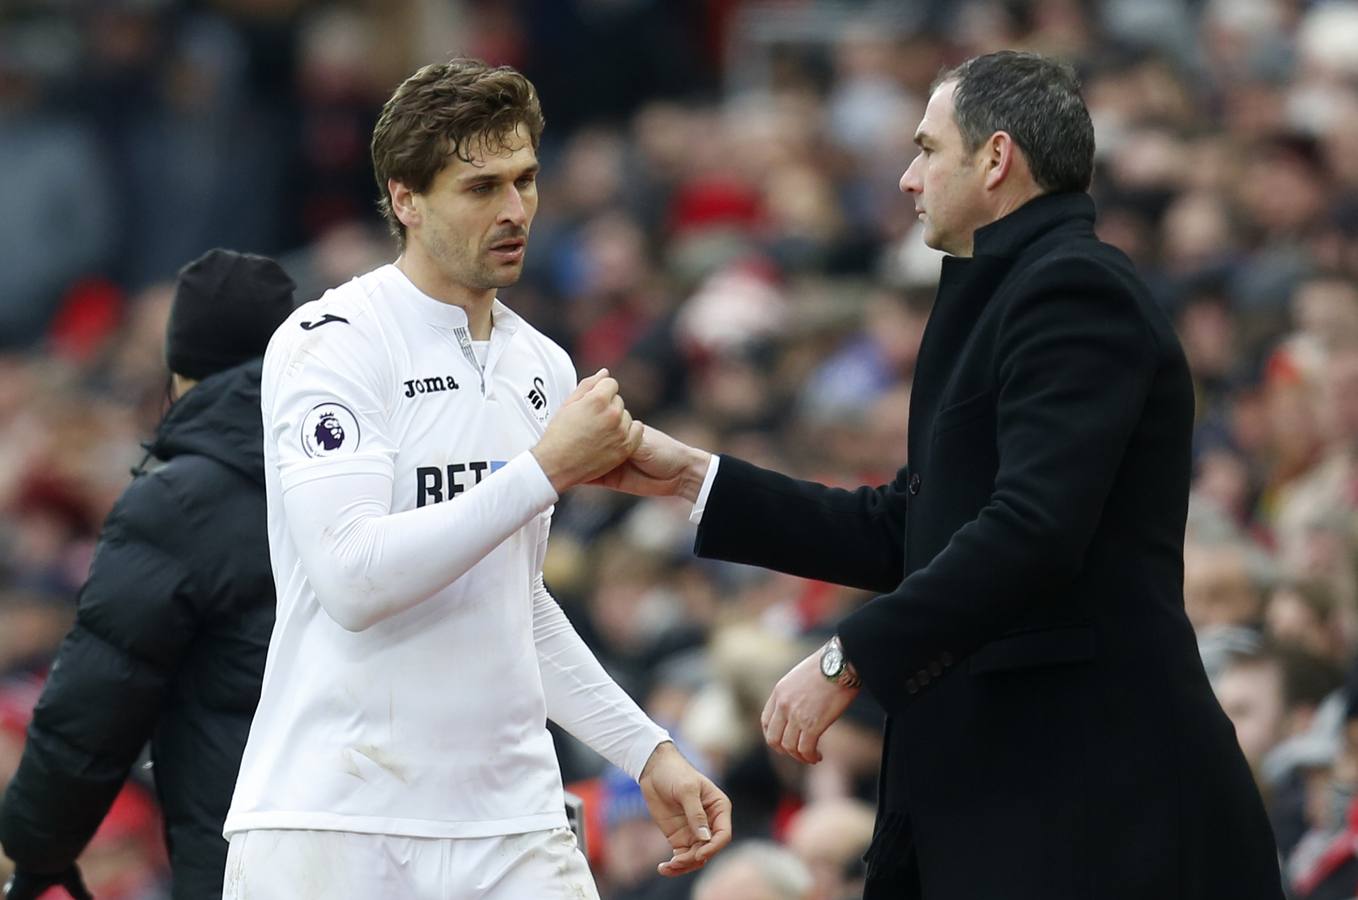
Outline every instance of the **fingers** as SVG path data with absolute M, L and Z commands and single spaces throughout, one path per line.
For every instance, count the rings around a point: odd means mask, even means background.
M 643 424 L 639 441 L 632 455 L 636 455 L 640 454 L 639 459 L 643 461 L 654 457 L 655 453 L 655 442 L 653 436 L 648 443 L 647 438 L 655 433 L 655 430 Z M 629 434 L 629 440 L 633 437 Z
M 761 725 L 766 743 L 774 751 L 791 757 L 804 764 L 814 764 L 820 761 L 821 755 L 818 750 L 818 741 L 821 732 L 807 727 L 791 718 L 781 704 L 777 702 L 775 693 L 767 702 L 761 716 Z
M 682 875 L 700 868 L 704 865 L 705 861 L 697 858 L 698 845 L 674 850 L 671 859 L 661 863 L 657 867 L 657 872 L 663 876 L 670 877 Z
M 821 760 L 821 756 L 817 748 L 820 733 L 808 728 L 801 730 L 797 740 L 796 751 L 798 758 L 805 763 L 813 765 Z
M 764 735 L 766 743 L 770 748 L 778 752 L 784 752 L 782 743 L 784 733 L 788 724 L 786 715 L 781 708 L 775 705 L 772 710 L 767 723 L 764 728 Z
M 807 736 L 808 730 L 804 725 L 789 718 L 788 723 L 782 735 L 780 742 L 780 748 L 782 752 L 794 759 L 805 764 L 813 764 L 818 761 L 818 757 L 807 755 L 803 750 Z M 813 754 L 817 736 L 812 735 L 809 739 Z
M 539 445 L 538 459 L 557 492 L 578 484 L 596 482 L 626 460 L 641 442 L 639 427 L 626 408 L 617 380 L 610 376 L 607 369 L 601 369 L 593 375 L 582 380 L 550 423 Z M 621 481 L 621 473 L 613 481 Z
M 563 405 L 570 404 L 586 394 L 600 381 L 604 378 L 609 376 L 607 368 L 602 368 L 595 373 L 580 381 Z
M 613 377 L 602 377 L 587 391 L 586 396 L 598 398 L 603 404 L 609 404 L 615 399 L 620 399 L 618 382 Z
M 690 832 L 699 841 L 705 842 L 710 840 L 712 836 L 707 817 L 700 794 L 701 782 L 695 781 L 683 785 L 679 791 L 679 798 Z
M 732 836 L 731 805 L 728 797 L 708 779 L 703 778 L 699 792 L 707 821 L 710 827 L 710 839 L 685 847 L 675 848 L 671 859 L 659 865 L 656 871 L 665 876 L 675 876 L 698 869 L 730 843 Z
M 732 836 L 731 805 L 729 798 L 710 780 L 704 778 L 703 789 L 703 801 L 711 831 L 711 839 L 696 848 L 696 858 L 700 863 L 704 863 L 730 843 Z
M 645 424 L 632 420 L 624 448 L 629 457 L 634 454 L 641 445 L 645 434 Z

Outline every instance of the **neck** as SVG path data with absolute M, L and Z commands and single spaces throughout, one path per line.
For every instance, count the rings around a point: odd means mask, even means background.
M 422 293 L 439 301 L 462 308 L 467 315 L 470 334 L 473 340 L 483 341 L 489 339 L 492 326 L 492 305 L 495 298 L 495 289 L 474 289 L 447 279 L 415 245 L 408 245 L 395 264 Z

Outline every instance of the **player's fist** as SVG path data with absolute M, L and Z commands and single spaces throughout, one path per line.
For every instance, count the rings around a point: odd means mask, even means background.
M 642 496 L 681 496 L 692 502 L 696 502 L 711 462 L 711 453 L 689 446 L 649 426 L 642 426 L 642 439 L 631 456 L 617 467 L 599 477 L 593 483 L 619 491 Z
M 532 452 L 559 494 L 573 485 L 592 480 L 614 468 L 634 451 L 641 441 L 643 425 L 633 421 L 618 390 L 618 382 L 609 376 L 606 369 L 583 381 L 554 416 L 542 438 Z

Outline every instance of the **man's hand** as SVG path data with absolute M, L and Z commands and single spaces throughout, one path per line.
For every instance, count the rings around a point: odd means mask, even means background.
M 593 479 L 614 468 L 636 450 L 642 440 L 642 424 L 632 420 L 618 391 L 618 382 L 609 376 L 605 368 L 582 381 L 552 419 L 544 434 L 532 452 L 559 495 L 570 487 Z
M 627 493 L 644 496 L 683 496 L 691 502 L 696 502 L 711 459 L 711 453 L 691 447 L 650 426 L 643 426 L 643 435 L 639 445 L 630 457 L 620 465 L 595 479 L 592 483 Z
M 820 650 L 817 650 L 797 665 L 777 683 L 761 715 L 761 725 L 766 743 L 775 750 L 806 764 L 815 764 L 822 758 L 817 746 L 821 736 L 830 725 L 840 717 L 860 690 L 846 687 L 827 679 L 821 672 L 819 666 Z
M 74 864 L 66 870 L 58 873 L 34 873 L 18 869 L 6 884 L 4 890 L 4 900 L 36 900 L 50 888 L 57 886 L 63 887 L 74 900 L 94 900 L 84 883 L 79 870 Z
M 665 876 L 675 876 L 699 869 L 714 855 L 730 842 L 732 833 L 730 800 L 718 787 L 694 768 L 671 742 L 664 742 L 655 749 L 643 770 L 639 782 L 652 819 L 665 835 L 673 850 L 671 859 L 659 864 L 658 873 Z

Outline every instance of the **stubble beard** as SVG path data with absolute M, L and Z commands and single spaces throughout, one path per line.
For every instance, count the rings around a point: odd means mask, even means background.
M 474 257 L 466 251 L 456 252 L 442 240 L 430 241 L 428 249 L 448 280 L 472 291 L 489 291 L 513 285 L 521 278 L 523 266 L 522 260 L 511 266 L 501 266 L 494 263 L 488 258 L 489 251 L 488 247 L 476 249 Z
M 491 290 L 511 286 L 519 280 L 522 274 L 522 261 L 510 266 L 497 265 L 488 261 L 483 258 L 477 260 L 474 265 L 469 267 L 469 286 L 479 290 Z

